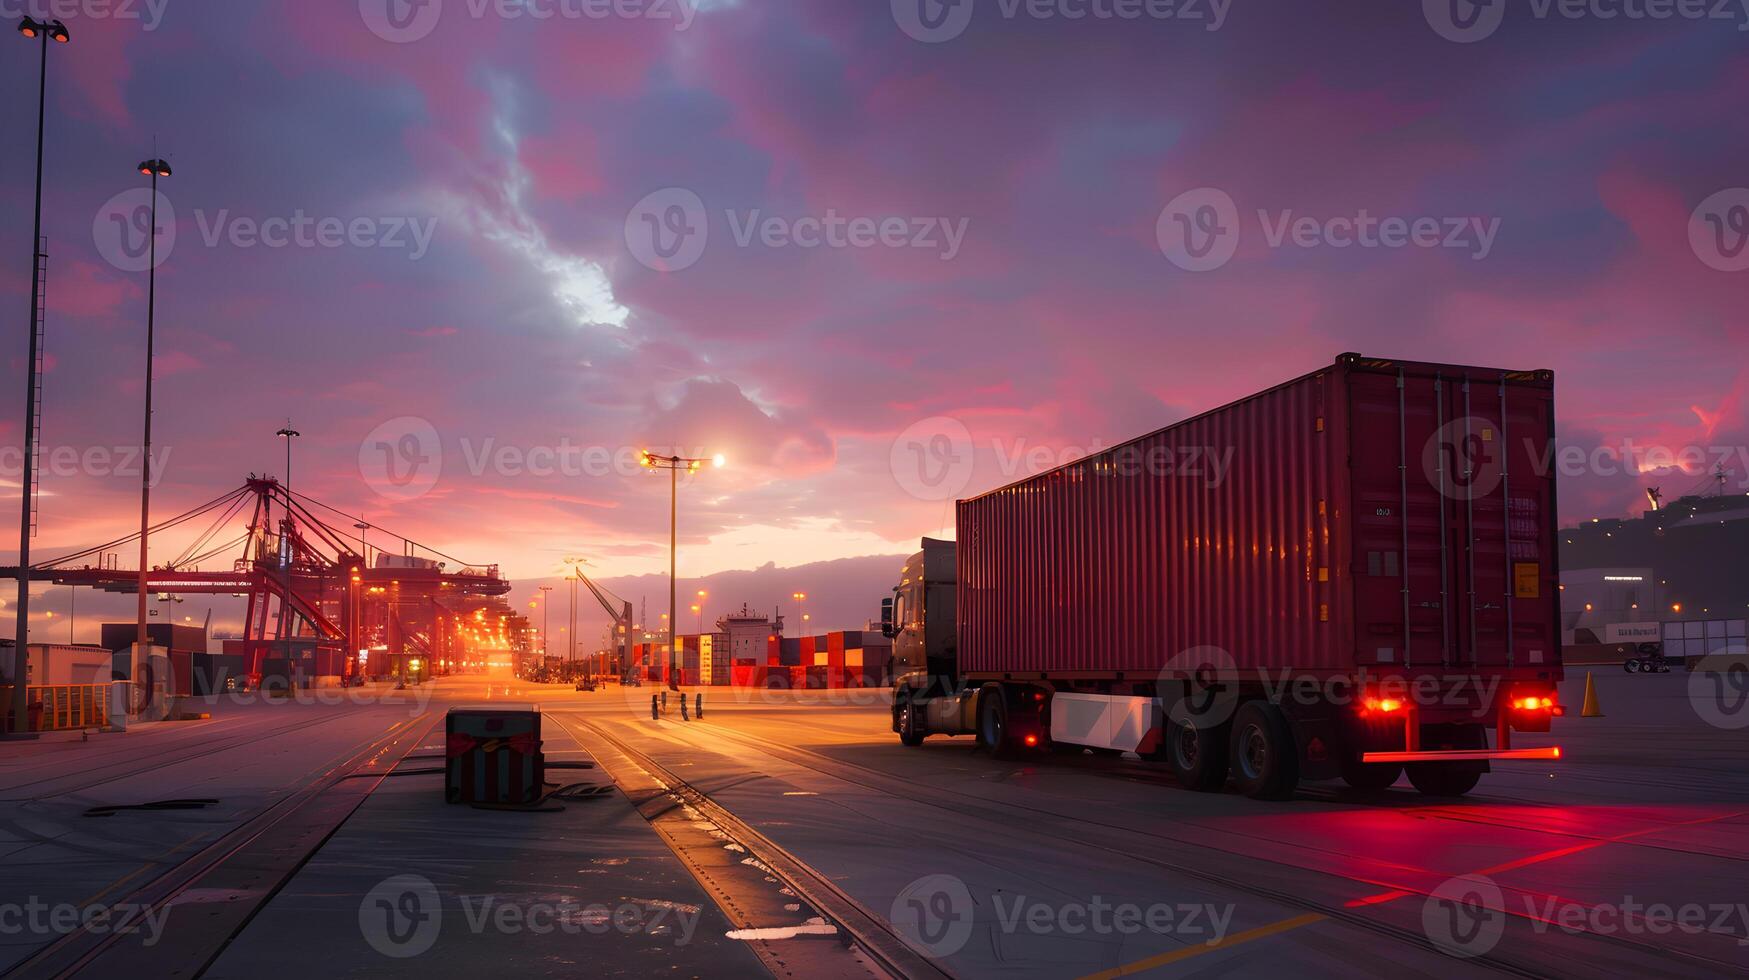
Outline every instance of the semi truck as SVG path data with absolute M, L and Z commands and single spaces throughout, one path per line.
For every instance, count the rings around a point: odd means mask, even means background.
M 1513 747 L 1513 734 L 1550 732 L 1562 676 L 1557 556 L 1553 374 L 1343 355 L 1319 370 L 1119 445 L 956 503 L 955 541 L 925 539 L 880 607 L 883 632 L 894 640 L 893 730 L 907 747 L 936 735 L 972 735 L 981 749 L 1000 759 L 1049 752 L 1135 755 L 1164 766 L 1190 790 L 1217 791 L 1231 783 L 1253 798 L 1287 799 L 1303 779 L 1341 779 L 1363 791 L 1390 787 L 1404 775 L 1422 793 L 1456 797 L 1471 790 L 1496 760 L 1558 760 L 1556 745 Z

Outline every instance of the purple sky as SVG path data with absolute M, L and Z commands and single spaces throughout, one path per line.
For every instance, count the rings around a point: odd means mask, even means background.
M 623 465 L 643 445 L 729 457 L 681 487 L 682 576 L 908 552 L 919 534 L 952 531 L 950 507 L 893 463 L 899 434 L 969 438 L 977 458 L 962 487 L 968 495 L 1326 364 L 1341 351 L 1556 371 L 1563 442 L 1578 447 L 1716 447 L 1744 491 L 1746 272 L 1749 185 L 1749 12 L 1718 20 L 1570 17 L 1514 2 L 1488 35 L 1455 42 L 1445 3 L 1188 3 L 1173 17 L 1103 18 L 1123 2 L 966 0 L 929 41 L 911 36 L 937 0 L 726 0 L 624 5 L 637 16 L 584 17 L 597 4 L 472 0 L 153 1 L 58 0 L 75 40 L 51 51 L 45 231 L 51 242 L 44 439 L 49 452 L 138 445 L 145 283 L 122 246 L 142 182 L 131 164 L 156 152 L 173 164 L 159 273 L 157 443 L 168 455 L 154 513 L 174 514 L 283 463 L 275 432 L 289 416 L 300 431 L 294 482 L 321 499 L 530 583 L 585 555 L 607 576 L 656 573 L 666 563 L 666 486 Z M 21 400 L 33 157 L 26 107 L 36 91 L 36 49 L 10 33 L 0 81 L 13 96 L 12 137 L 0 145 L 0 209 L 12 248 L 0 269 L 7 406 Z M 137 517 L 137 476 L 82 457 L 43 476 L 41 556 L 124 535 Z M 1217 269 L 1188 272 L 1156 235 L 1166 205 L 1204 187 L 1227 195 L 1239 223 L 1236 251 Z M 1714 460 L 1689 474 L 1636 475 L 1588 462 L 1561 489 L 1568 519 L 1638 510 L 1643 484 L 1685 491 Z M 1437 221 L 1440 244 L 1336 248 L 1344 217 Z M 649 221 L 701 248 L 653 258 Z M 303 240 L 270 246 L 275 220 L 310 219 Z M 19 411 L 0 413 L 0 445 L 19 445 Z M 1279 223 L 1303 218 L 1322 229 L 1272 242 Z M 17 500 L 15 447 L 0 490 Z M 816 245 L 813 218 L 847 246 Z M 836 624 L 874 600 L 849 596 Z

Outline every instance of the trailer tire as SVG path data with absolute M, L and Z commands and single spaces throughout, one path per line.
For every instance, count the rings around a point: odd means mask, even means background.
M 1630 658 L 1624 662 L 1624 670 L 1630 674 L 1637 673 L 1640 669 L 1641 664 L 1639 660 Z
M 1230 728 L 1227 724 L 1210 724 L 1184 708 L 1181 701 L 1168 715 L 1165 725 L 1165 737 L 1161 752 L 1180 785 L 1187 789 L 1205 792 L 1219 791 L 1225 784 L 1228 768 L 1228 744 Z
M 1424 795 L 1446 797 L 1461 797 L 1473 789 L 1479 783 L 1482 773 L 1478 768 L 1460 763 L 1411 763 L 1405 767 L 1411 784 Z
M 1287 718 L 1278 705 L 1262 700 L 1251 700 L 1241 706 L 1232 724 L 1230 757 L 1232 773 L 1238 788 L 1252 798 L 1274 800 L 1289 799 L 1299 784 L 1298 753 Z
M 1370 792 L 1382 791 L 1394 785 L 1403 774 L 1403 765 L 1394 763 L 1364 763 L 1359 760 L 1359 753 L 1351 753 L 1342 759 L 1341 774 L 1344 781 L 1353 789 Z
M 898 735 L 903 746 L 916 747 L 922 745 L 926 736 L 918 721 L 918 709 L 908 696 L 900 701 L 898 708 L 899 718 Z
M 994 688 L 984 692 L 979 699 L 977 713 L 977 744 L 988 752 L 992 758 L 1003 759 L 1012 757 L 1015 752 L 1014 741 L 1009 732 L 1007 707 L 1003 690 Z

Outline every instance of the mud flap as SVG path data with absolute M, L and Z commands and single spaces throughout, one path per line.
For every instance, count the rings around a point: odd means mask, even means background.
M 1290 720 L 1299 750 L 1301 778 L 1309 780 L 1337 779 L 1341 775 L 1340 756 L 1341 746 L 1336 725 L 1328 719 L 1316 718 L 1291 718 Z

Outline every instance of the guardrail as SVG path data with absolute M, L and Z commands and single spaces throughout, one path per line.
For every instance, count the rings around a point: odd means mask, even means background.
M 107 726 L 109 718 L 110 684 L 68 685 L 30 686 L 27 690 L 27 731 L 75 730 Z M 0 730 L 13 730 L 11 714 L 12 690 L 11 685 L 0 685 Z

